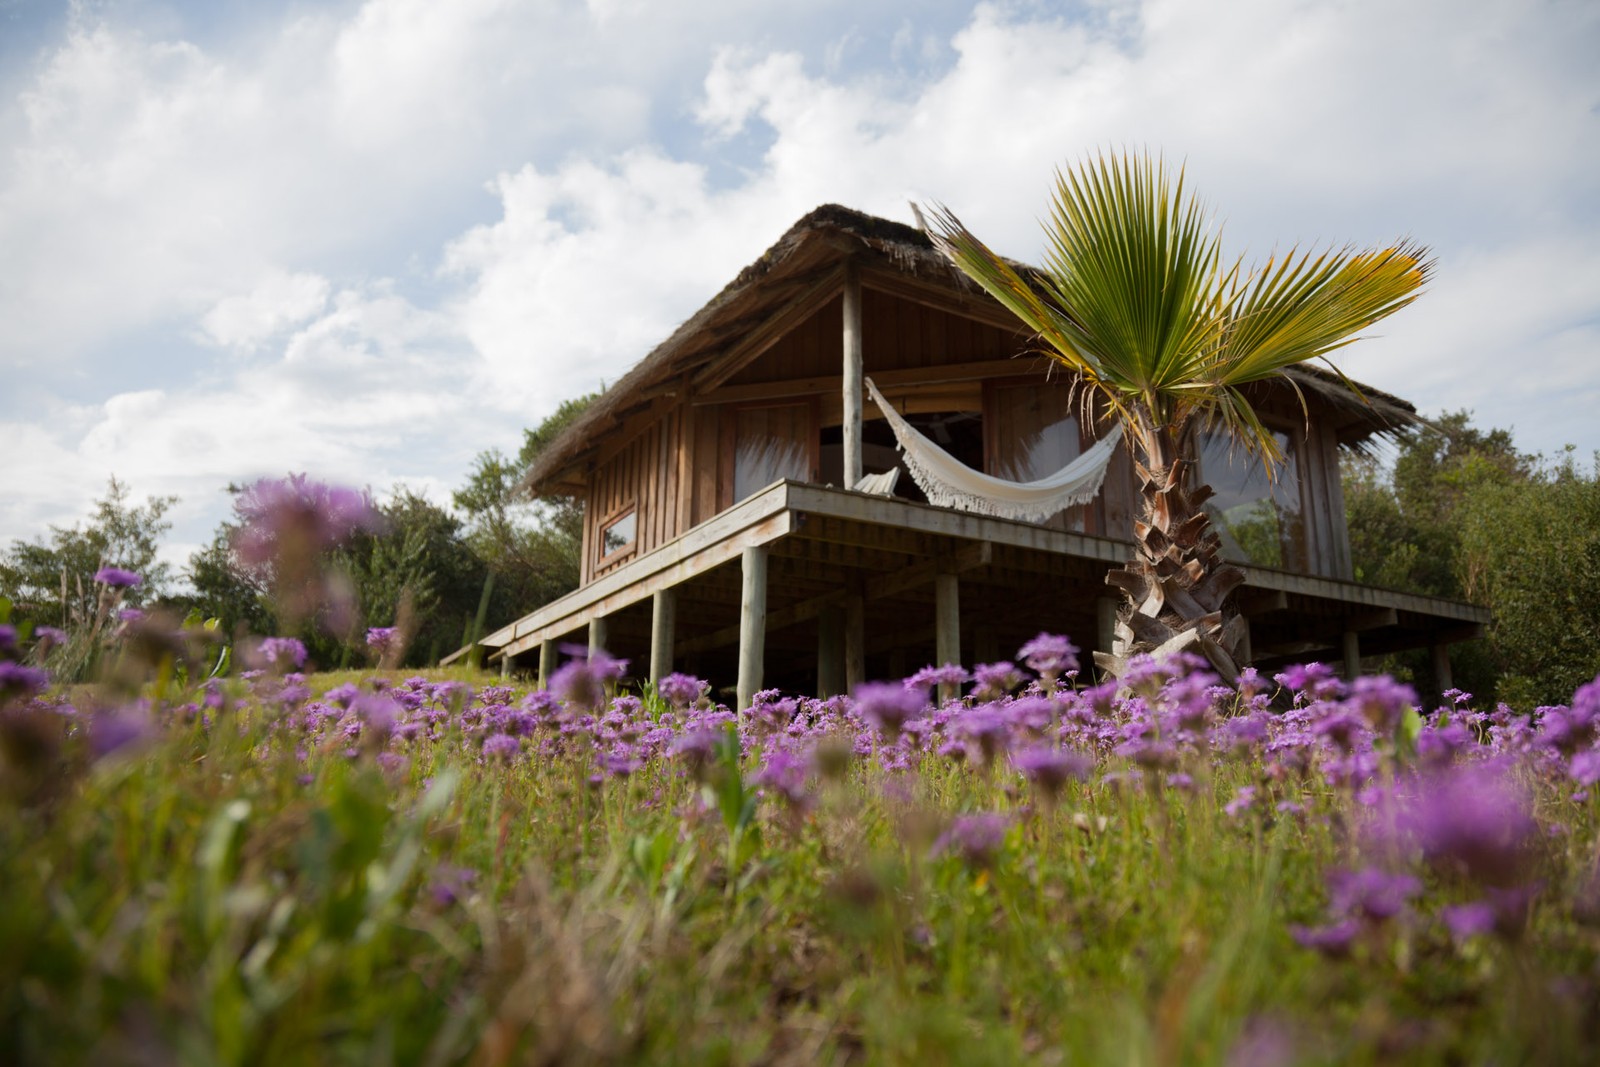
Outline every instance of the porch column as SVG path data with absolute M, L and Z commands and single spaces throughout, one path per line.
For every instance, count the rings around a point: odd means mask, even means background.
M 865 682 L 865 636 L 864 613 L 865 600 L 858 587 L 848 595 L 845 602 L 844 635 L 845 680 L 848 690 L 853 691 Z
M 591 618 L 588 627 L 588 652 L 591 659 L 599 652 L 605 650 L 607 639 L 607 632 L 606 617 L 597 615 Z
M 503 653 L 501 661 L 501 675 L 502 679 L 509 679 L 511 676 L 513 656 Z
M 540 643 L 538 684 L 542 688 L 547 688 L 551 678 L 557 669 L 558 652 L 557 643 L 552 639 L 546 639 Z
M 1448 645 L 1443 642 L 1435 641 L 1429 647 L 1432 672 L 1441 702 L 1445 691 L 1453 687 L 1452 671 L 1448 653 Z
M 1237 650 L 1238 654 L 1237 665 L 1242 669 L 1249 666 L 1253 663 L 1253 653 L 1251 623 L 1248 616 L 1240 615 L 1243 622 L 1242 633 Z
M 1342 638 L 1343 671 L 1346 681 L 1353 680 L 1360 676 L 1360 656 L 1359 635 L 1357 631 L 1351 629 L 1344 631 Z
M 1095 599 L 1096 619 L 1096 636 L 1095 651 L 1103 652 L 1110 656 L 1114 651 L 1117 614 L 1119 603 L 1115 597 L 1099 597 Z
M 845 648 L 845 609 L 839 605 L 829 605 L 821 610 L 818 617 L 817 683 L 818 697 L 825 698 L 841 694 L 846 691 Z
M 764 546 L 754 546 L 743 549 L 741 560 L 742 580 L 737 691 L 738 711 L 748 707 L 757 691 L 762 687 L 766 622 L 767 576 L 768 549 Z
M 960 638 L 959 583 L 958 576 L 952 573 L 940 573 L 935 576 L 935 623 L 936 659 L 939 665 L 948 663 L 961 664 Z M 959 696 L 959 687 L 950 683 L 940 683 L 938 697 L 941 704 Z
M 853 489 L 863 476 L 862 445 L 862 385 L 863 371 L 861 305 L 861 289 L 858 270 L 854 261 L 847 261 L 843 285 L 842 330 L 843 367 L 842 374 L 843 421 L 842 425 L 843 481 L 845 489 Z
M 675 635 L 676 593 L 673 587 L 656 591 L 652 598 L 652 613 L 651 646 L 649 676 L 651 688 L 655 689 L 663 678 L 672 672 Z

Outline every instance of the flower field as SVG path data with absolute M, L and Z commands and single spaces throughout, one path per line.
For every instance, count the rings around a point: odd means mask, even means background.
M 1565 708 L 1479 709 L 1465 693 L 1434 710 L 1383 677 L 1346 684 L 1316 665 L 1222 687 L 1195 662 L 1149 663 L 1118 688 L 1085 684 L 1068 641 L 1041 635 L 1009 663 L 933 670 L 827 701 L 762 692 L 750 708 L 726 708 L 699 681 L 677 674 L 640 693 L 616 660 L 573 656 L 544 691 L 459 672 L 297 674 L 298 644 L 285 638 L 256 650 L 261 669 L 209 678 L 185 668 L 180 646 L 128 639 L 101 686 L 58 689 L 26 662 L 34 636 L 1 629 L 0 1061 L 11 1063 L 1520 1063 L 1591 1062 L 1600 1037 L 1600 874 L 1597 870 L 1600 682 L 1582 688 Z M 938 683 L 960 683 L 962 698 L 935 707 Z

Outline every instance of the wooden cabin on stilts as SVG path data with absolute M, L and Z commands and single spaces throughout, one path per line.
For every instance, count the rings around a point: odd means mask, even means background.
M 1108 428 L 1074 410 L 1075 390 L 1014 317 L 946 262 L 919 230 L 830 204 L 808 214 L 554 440 L 525 476 L 530 490 L 576 496 L 586 506 L 580 586 L 480 639 L 492 664 L 549 678 L 564 644 L 604 647 L 651 681 L 679 669 L 734 689 L 741 708 L 763 687 L 831 696 L 870 678 L 904 676 L 929 663 L 998 661 L 1042 630 L 1067 634 L 1084 649 L 1110 649 L 1118 592 L 1105 584 L 1107 569 L 1126 561 L 1137 498 L 1126 450 L 1111 453 L 1093 498 L 1030 521 L 938 505 L 910 476 L 896 431 L 867 388 L 867 379 L 915 432 L 973 471 L 1018 484 L 1047 478 L 1091 450 Z M 1354 583 L 1340 482 L 1339 452 L 1416 421 L 1411 405 L 1373 389 L 1358 397 L 1331 374 L 1299 367 L 1255 397 L 1288 458 L 1275 482 L 1222 441 L 1197 441 L 1201 477 L 1217 491 L 1209 506 L 1228 553 L 1248 574 L 1237 600 L 1247 620 L 1250 657 L 1261 669 L 1314 658 L 1338 662 L 1354 675 L 1363 656 L 1427 646 L 1447 678 L 1447 645 L 1479 635 L 1489 616 L 1481 607 Z

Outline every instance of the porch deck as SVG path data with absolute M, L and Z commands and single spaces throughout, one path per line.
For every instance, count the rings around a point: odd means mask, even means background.
M 788 480 L 779 481 L 689 531 L 480 640 L 506 671 L 537 662 L 543 679 L 554 669 L 559 645 L 573 641 L 629 658 L 642 678 L 684 669 L 720 684 L 738 679 L 738 700 L 767 685 L 824 694 L 843 691 L 869 677 L 898 677 L 931 662 L 984 662 L 1007 657 L 1041 629 L 1067 634 L 1086 651 L 1109 648 L 1116 593 L 1103 582 L 1108 568 L 1128 559 L 1132 546 L 1124 542 Z M 1436 666 L 1448 644 L 1478 636 L 1490 613 L 1476 605 L 1248 565 L 1238 604 L 1251 623 L 1252 661 L 1263 669 L 1309 658 L 1345 662 L 1347 671 L 1358 670 L 1360 656 L 1423 647 L 1434 648 Z

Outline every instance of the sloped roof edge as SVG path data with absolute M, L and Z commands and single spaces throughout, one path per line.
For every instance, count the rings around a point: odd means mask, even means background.
M 595 434 L 619 421 L 639 400 L 641 393 L 672 375 L 674 359 L 731 304 L 770 277 L 809 240 L 829 232 L 854 239 L 884 255 L 902 271 L 939 280 L 968 293 L 982 292 L 944 259 L 924 232 L 912 226 L 831 203 L 819 206 L 798 220 L 770 247 L 592 403 L 586 411 L 555 438 L 522 476 L 521 488 L 535 492 L 558 477 L 582 454 Z M 1322 367 L 1304 363 L 1285 372 L 1290 379 L 1352 417 L 1359 427 L 1346 443 L 1358 442 L 1374 434 L 1385 436 L 1419 423 L 1414 406 L 1403 399 L 1356 382 L 1360 395 L 1353 394 L 1339 375 Z

